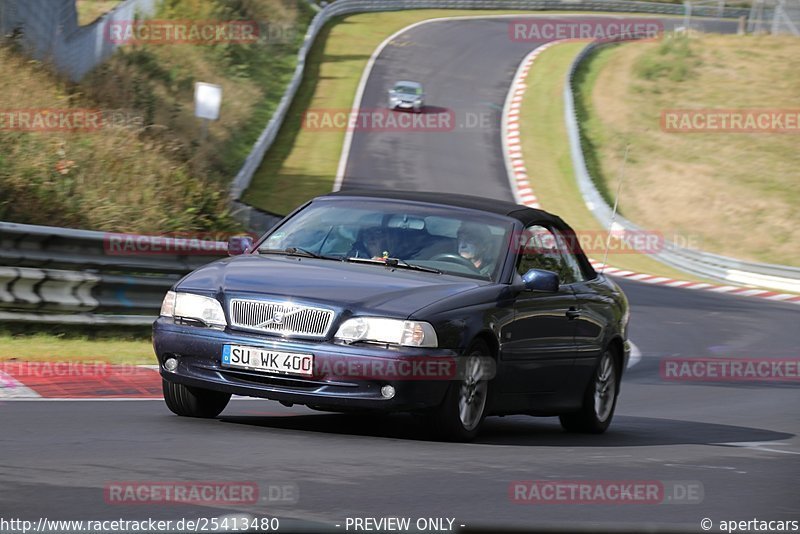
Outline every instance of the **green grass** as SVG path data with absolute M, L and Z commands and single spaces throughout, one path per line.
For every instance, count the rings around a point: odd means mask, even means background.
M 86 337 L 68 337 L 46 334 L 41 334 L 16 336 L 0 334 L 0 361 L 39 361 L 62 362 L 100 362 L 116 364 L 157 364 L 150 340 L 102 339 L 93 339 Z
M 554 46 L 538 56 L 527 77 L 527 89 L 522 103 L 520 121 L 520 135 L 523 153 L 532 187 L 544 209 L 559 214 L 578 232 L 604 232 L 602 227 L 585 205 L 575 180 L 569 150 L 569 145 L 563 115 L 563 91 L 567 70 L 573 59 L 585 45 L 584 43 L 568 43 Z M 635 253 L 618 253 L 608 255 L 608 263 L 619 268 L 678 279 L 705 281 L 669 267 L 643 254 Z M 602 260 L 602 254 L 590 254 L 597 260 Z
M 642 227 L 692 240 L 700 249 L 740 259 L 800 266 L 800 244 L 796 230 L 800 222 L 800 184 L 796 170 L 800 164 L 797 136 L 790 133 L 670 132 L 661 128 L 661 112 L 673 109 L 740 110 L 756 109 L 796 110 L 800 105 L 800 59 L 797 55 L 797 38 L 781 36 L 698 35 L 690 37 L 671 37 L 660 42 L 632 43 L 600 49 L 584 63 L 577 76 L 576 108 L 580 116 L 587 166 L 609 204 L 616 186 L 625 146 L 630 144 L 624 189 L 620 199 L 620 213 Z
M 76 0 L 76 7 L 78 15 L 78 24 L 82 26 L 92 23 L 101 16 L 118 6 L 122 0 Z

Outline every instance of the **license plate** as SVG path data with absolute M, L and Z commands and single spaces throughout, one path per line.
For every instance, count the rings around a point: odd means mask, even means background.
M 224 345 L 222 359 L 222 366 L 247 369 L 272 373 L 308 376 L 313 375 L 313 354 L 290 353 L 260 348 L 234 345 Z

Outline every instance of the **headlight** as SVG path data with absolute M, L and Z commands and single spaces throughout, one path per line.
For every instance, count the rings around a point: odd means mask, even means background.
M 160 312 L 160 316 L 173 317 L 174 313 L 175 303 L 176 297 L 176 293 L 172 291 L 168 291 L 166 295 L 163 300 Z
M 423 322 L 382 318 L 362 317 L 347 319 L 340 327 L 335 335 L 336 339 L 349 343 L 364 341 L 416 347 L 435 347 L 439 344 L 434 328 L 429 323 Z
M 208 297 L 187 293 L 169 291 L 163 301 L 160 314 L 162 316 L 199 321 L 205 325 L 216 328 L 224 328 L 227 324 L 221 304 L 216 299 Z

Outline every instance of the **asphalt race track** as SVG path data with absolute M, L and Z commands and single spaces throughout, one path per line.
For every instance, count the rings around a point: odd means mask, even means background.
M 800 428 L 798 383 L 689 383 L 664 380 L 659 365 L 666 357 L 798 358 L 800 306 L 721 294 L 623 282 L 632 306 L 632 336 L 643 356 L 627 371 L 612 429 L 602 436 L 565 435 L 555 419 L 520 416 L 487 419 L 484 431 L 472 445 L 431 442 L 410 417 L 326 414 L 266 401 L 234 400 L 218 420 L 193 420 L 172 416 L 161 401 L 93 402 L 0 402 L 0 517 L 83 519 L 212 517 L 236 512 L 283 517 L 289 527 L 292 518 L 342 533 L 346 517 L 449 517 L 466 527 L 600 526 L 641 530 L 651 525 L 700 533 L 700 520 L 800 520 Z M 499 113 L 516 66 L 533 45 L 509 42 L 503 19 L 429 23 L 410 30 L 384 49 L 366 86 L 363 108 L 385 106 L 385 90 L 393 80 L 407 78 L 425 81 L 429 107 L 490 113 L 492 126 L 474 131 L 445 133 L 361 132 L 354 135 L 343 188 L 364 186 L 476 194 L 499 199 L 511 199 L 500 150 Z M 703 490 L 697 502 L 650 504 L 596 505 L 513 503 L 508 494 L 512 481 L 557 479 L 678 482 Z M 257 481 L 268 500 L 268 485 L 290 485 L 298 491 L 296 502 L 266 501 L 240 507 L 212 506 L 121 505 L 105 502 L 104 487 L 116 481 Z

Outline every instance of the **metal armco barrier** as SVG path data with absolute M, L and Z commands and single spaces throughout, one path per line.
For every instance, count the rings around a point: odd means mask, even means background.
M 791 292 L 800 293 L 800 268 L 739 260 L 702 251 L 681 247 L 665 239 L 659 251 L 652 254 L 654 258 L 666 264 L 695 275 L 738 285 L 749 285 Z M 568 72 L 564 90 L 565 120 L 569 141 L 571 158 L 574 171 L 582 196 L 587 207 L 607 230 L 624 230 L 635 232 L 642 232 L 641 228 L 618 214 L 612 222 L 613 210 L 601 195 L 588 171 L 584 157 L 581 141 L 580 126 L 575 112 L 573 79 L 577 68 L 584 59 L 596 49 L 609 43 L 598 42 L 589 44 L 575 57 Z
M 148 324 L 154 320 L 166 291 L 185 274 L 226 254 L 227 243 L 202 241 L 200 247 L 189 239 L 140 236 L 0 222 L 0 321 L 135 325 Z M 138 241 L 159 244 L 150 251 L 125 250 L 120 244 Z

